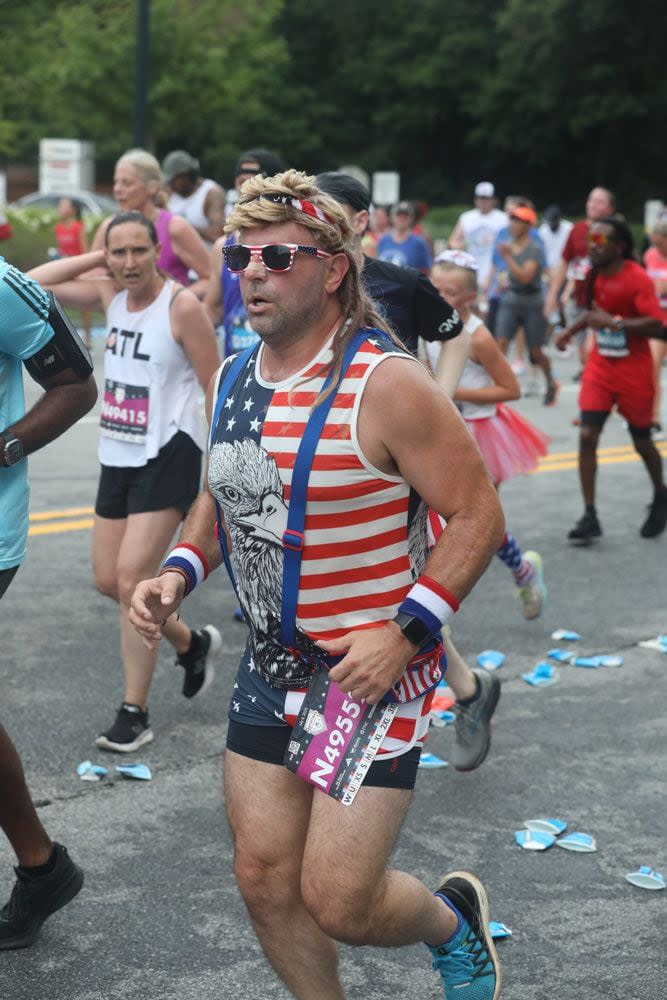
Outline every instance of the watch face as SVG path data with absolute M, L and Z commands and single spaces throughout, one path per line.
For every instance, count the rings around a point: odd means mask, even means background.
M 21 442 L 17 439 L 13 439 L 5 443 L 4 456 L 5 463 L 9 466 L 18 463 L 23 457 L 23 447 Z

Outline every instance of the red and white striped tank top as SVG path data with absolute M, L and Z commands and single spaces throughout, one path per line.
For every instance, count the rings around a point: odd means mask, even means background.
M 372 466 L 360 450 L 357 434 L 359 409 L 368 379 L 387 357 L 397 356 L 414 365 L 415 361 L 384 338 L 370 336 L 357 353 L 335 397 L 316 450 L 309 479 L 296 627 L 303 637 L 301 648 L 307 652 L 313 640 L 338 637 L 352 630 L 373 627 L 390 620 L 421 569 L 427 552 L 425 513 L 419 499 L 401 477 L 388 475 Z M 277 650 L 282 588 L 282 534 L 286 526 L 292 472 L 301 437 L 326 374 L 318 374 L 332 356 L 329 342 L 305 369 L 276 385 L 261 379 L 261 351 L 248 364 L 222 408 L 220 420 L 212 432 L 208 484 L 221 507 L 232 542 L 232 558 L 240 599 L 250 626 L 257 670 L 278 687 L 296 687 L 308 675 L 284 648 Z

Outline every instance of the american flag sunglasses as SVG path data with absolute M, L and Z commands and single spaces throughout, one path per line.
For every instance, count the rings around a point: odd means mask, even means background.
M 274 272 L 285 272 L 291 268 L 297 252 L 324 259 L 333 255 L 313 246 L 301 245 L 289 243 L 269 244 L 254 246 L 239 244 L 234 244 L 223 247 L 223 252 L 228 269 L 233 273 L 241 273 L 247 268 L 254 256 L 258 256 L 267 270 Z

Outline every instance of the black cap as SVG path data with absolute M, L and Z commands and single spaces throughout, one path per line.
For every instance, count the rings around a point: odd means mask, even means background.
M 329 195 L 340 203 L 349 205 L 356 211 L 368 211 L 370 207 L 370 195 L 367 189 L 361 182 L 351 175 L 336 171 L 327 171 L 316 176 L 316 183 L 320 190 Z
M 249 161 L 256 162 L 259 166 L 261 174 L 266 177 L 273 176 L 284 171 L 287 168 L 278 155 L 269 150 L 261 148 L 247 150 L 238 158 L 236 166 L 236 175 L 240 172 L 239 168 L 245 163 Z

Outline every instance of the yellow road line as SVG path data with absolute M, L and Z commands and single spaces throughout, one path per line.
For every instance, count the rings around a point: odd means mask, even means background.
M 85 515 L 92 515 L 95 509 L 91 507 L 74 507 L 58 510 L 46 511 L 29 514 L 29 520 L 32 522 L 37 522 L 74 517 L 79 517 Z
M 62 533 L 72 531 L 92 529 L 94 508 L 90 507 L 73 507 L 59 510 L 54 510 L 31 513 L 29 535 L 34 536 Z M 547 472 L 575 470 L 578 466 L 578 452 L 550 453 L 541 460 L 533 475 Z M 640 461 L 632 445 L 606 447 L 598 449 L 598 465 L 609 465 Z M 656 445 L 661 455 L 667 458 L 667 441 L 657 441 Z
M 614 446 L 598 448 L 598 456 L 613 454 L 634 453 L 634 446 L 631 444 L 620 446 Z M 579 452 L 575 451 L 569 452 L 555 453 L 550 453 L 540 460 L 540 464 L 568 459 L 577 458 Z M 656 445 L 658 449 L 667 447 L 667 441 L 657 441 Z
M 29 536 L 33 536 L 62 533 L 72 531 L 91 529 L 94 523 L 92 518 L 87 518 L 78 520 L 55 522 L 39 524 L 29 528 Z

